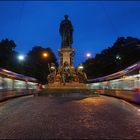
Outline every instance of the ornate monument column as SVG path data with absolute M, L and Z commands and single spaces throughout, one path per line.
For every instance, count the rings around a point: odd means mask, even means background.
M 79 84 L 82 82 L 80 81 L 84 82 L 86 78 L 85 79 L 85 74 L 83 73 L 83 69 L 77 70 L 77 72 L 73 66 L 74 49 L 72 48 L 73 38 L 73 27 L 70 20 L 68 19 L 68 15 L 65 15 L 64 18 L 65 19 L 61 21 L 59 30 L 61 37 L 61 48 L 59 50 L 60 62 L 59 66 L 58 71 L 54 68 L 56 67 L 52 65 L 50 68 L 50 74 L 48 76 L 49 85 L 51 83 L 50 87 L 54 87 L 61 88 L 65 85 L 69 84 L 68 87 L 73 87 L 71 88 L 77 87 L 75 88 L 80 87 L 80 89 L 83 85 Z M 85 84 L 84 86 L 86 86 Z
M 61 47 L 59 51 L 60 61 L 60 67 L 65 63 L 63 62 L 67 62 L 70 66 L 74 66 L 73 65 L 74 49 L 72 48 L 73 38 L 73 27 L 70 20 L 68 20 L 68 15 L 63 16 L 65 17 L 65 19 L 61 21 L 59 30 L 61 37 Z

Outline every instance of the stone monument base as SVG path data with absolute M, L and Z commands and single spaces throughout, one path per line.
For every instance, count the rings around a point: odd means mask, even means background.
M 55 82 L 53 83 L 52 83 L 48 85 L 47 86 L 44 93 L 45 95 L 53 97 L 53 96 L 58 97 L 56 96 L 61 97 L 69 97 L 80 98 L 95 97 L 100 95 L 96 93 L 95 94 L 94 90 L 91 89 L 87 87 L 87 85 L 83 83 L 74 82 L 70 83 L 66 83 L 66 85 L 64 85 L 62 84 L 61 86 L 59 82 Z
M 51 89 L 49 88 L 62 89 L 87 89 L 87 88 L 86 84 L 77 82 L 66 83 L 64 86 L 63 83 L 61 85 L 60 82 L 53 82 L 55 83 L 49 83 L 47 86 L 47 88 Z

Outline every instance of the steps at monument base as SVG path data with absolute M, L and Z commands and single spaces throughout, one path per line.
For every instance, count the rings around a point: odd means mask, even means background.
M 90 89 L 85 85 L 87 84 L 75 82 L 70 83 L 66 83 L 66 85 L 64 85 L 56 82 L 48 85 L 47 85 L 45 89 L 44 89 L 42 93 L 43 95 L 58 96 L 68 97 L 69 96 L 85 97 L 94 96 L 98 96 L 100 95 L 96 93 L 91 89 Z
M 66 85 L 61 84 L 58 82 L 53 83 L 48 85 L 47 86 L 44 91 L 45 94 L 58 94 L 56 95 L 60 94 L 61 96 L 61 94 L 65 95 L 67 94 L 71 95 L 69 94 L 74 94 L 78 95 L 78 93 L 81 97 L 81 95 L 86 96 L 84 95 L 88 96 L 86 95 L 91 95 L 95 94 L 94 95 L 97 93 L 94 93 L 94 91 L 90 89 L 85 85 L 87 84 L 77 82 L 67 83 L 66 84 Z
M 86 88 L 45 88 L 47 89 L 42 89 L 44 90 L 40 93 L 38 94 L 40 95 L 44 95 L 58 97 L 92 97 L 99 96 L 99 94 L 94 92 L 93 90 Z
M 74 89 L 79 88 L 77 89 L 82 88 L 87 89 L 87 88 L 86 84 L 77 82 L 67 83 L 65 85 L 58 83 L 60 82 L 57 82 L 53 83 L 49 84 L 48 83 L 47 88 L 56 88 L 60 89 L 58 88 L 63 89 Z

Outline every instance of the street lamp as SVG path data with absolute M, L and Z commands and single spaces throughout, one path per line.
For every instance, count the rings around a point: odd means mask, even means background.
M 78 67 L 79 70 L 83 70 L 83 68 L 84 68 L 82 64 L 81 63 Z
M 84 68 L 82 64 L 80 64 L 77 69 L 78 70 L 78 74 L 83 74 L 83 70 Z
M 89 53 L 86 53 L 86 57 L 89 58 L 91 57 L 91 53 L 87 52 Z
M 48 57 L 48 52 L 47 54 L 46 52 L 42 54 L 44 58 Z
M 24 55 L 19 55 L 18 58 L 18 60 L 23 61 L 25 59 Z
M 17 57 L 19 61 L 19 65 L 21 69 L 20 68 L 20 73 L 24 74 L 25 70 L 24 72 L 24 64 L 25 56 L 20 54 L 21 55 L 17 55 L 19 56 Z

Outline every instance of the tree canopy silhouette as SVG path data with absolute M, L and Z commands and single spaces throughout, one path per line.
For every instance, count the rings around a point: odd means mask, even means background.
M 123 69 L 127 67 L 140 60 L 140 40 L 136 38 L 130 37 L 119 37 L 113 45 L 112 47 L 108 47 L 108 48 L 103 50 L 102 52 L 98 54 L 93 58 L 86 60 L 83 64 L 85 68 L 85 72 L 87 73 L 88 78 L 96 78 L 102 76 L 108 75 Z
M 57 66 L 57 62 L 56 57 L 52 50 L 49 48 L 44 48 L 40 46 L 37 46 L 33 47 L 31 51 L 29 51 L 27 55 L 25 60 L 21 62 L 21 61 L 18 60 L 19 53 L 15 51 L 16 45 L 14 41 L 12 41 L 14 40 L 4 39 L 0 41 L 0 67 L 5 69 L 10 70 L 17 73 L 26 75 L 27 76 L 31 76 L 38 79 L 39 82 L 44 84 L 45 83 L 47 82 L 47 77 L 49 73 L 48 63 L 55 63 Z M 47 53 L 47 57 L 43 57 L 43 53 Z
M 31 76 L 37 78 L 39 82 L 41 82 L 43 84 L 47 82 L 47 77 L 49 73 L 49 71 L 48 64 L 53 63 L 55 63 L 57 66 L 57 61 L 55 55 L 50 48 L 44 48 L 40 46 L 35 46 L 35 48 L 34 46 L 30 52 L 29 50 L 29 54 L 28 52 L 26 60 L 25 73 L 26 75 Z M 47 57 L 43 57 L 43 53 L 47 53 Z
M 16 58 L 18 54 L 19 53 L 14 50 L 16 47 L 16 45 L 14 41 L 12 40 L 6 39 L 4 39 L 0 41 L 0 67 L 16 72 L 20 72 L 20 66 L 17 66 L 17 62 Z

